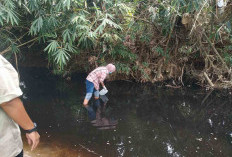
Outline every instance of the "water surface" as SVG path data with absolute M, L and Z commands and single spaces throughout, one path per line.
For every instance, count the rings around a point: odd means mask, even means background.
M 203 156 L 228 157 L 232 156 L 232 98 L 228 91 L 209 91 L 201 89 L 186 88 L 182 89 L 173 89 L 148 85 L 141 85 L 134 83 L 122 81 L 109 82 L 105 83 L 109 90 L 106 102 L 104 97 L 98 102 L 92 100 L 90 103 L 90 110 L 88 111 L 81 106 L 85 92 L 84 80 L 85 74 L 74 75 L 70 81 L 60 79 L 59 77 L 55 77 L 47 71 L 42 69 L 21 69 L 21 87 L 24 91 L 23 100 L 25 106 L 33 120 L 37 122 L 41 136 L 41 142 L 39 146 L 35 151 L 31 152 L 24 137 L 25 153 L 27 157 L 92 157 L 96 156 L 109 157 L 162 157 Z

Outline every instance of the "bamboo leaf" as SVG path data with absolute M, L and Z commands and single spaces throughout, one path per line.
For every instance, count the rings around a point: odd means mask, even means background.
M 5 9 L 6 15 L 6 22 L 9 23 L 10 22 L 13 26 L 14 24 L 18 25 L 18 19 L 19 21 L 17 14 L 14 10 L 10 9 Z
M 71 41 L 71 31 L 69 29 L 65 29 L 62 34 L 64 42 Z
M 58 50 L 57 49 L 60 47 L 59 43 L 55 40 L 51 40 L 49 45 L 44 49 L 44 51 L 48 51 L 49 54 L 54 52 Z
M 31 35 L 35 35 L 42 29 L 43 25 L 43 20 L 41 16 L 39 16 L 39 18 L 32 22 L 31 28 L 30 29 L 30 33 Z
M 29 0 L 27 4 L 29 9 L 32 11 L 33 11 L 37 10 L 39 6 L 37 2 L 37 0 Z
M 63 3 L 63 7 L 65 8 L 66 6 L 68 10 L 70 10 L 71 0 L 64 0 Z
M 74 24 L 76 23 L 77 24 L 86 23 L 90 22 L 90 21 L 86 19 L 84 15 L 74 15 L 72 18 L 71 22 Z
M 70 52 L 74 53 L 78 52 L 77 51 L 74 46 L 73 47 L 70 43 L 66 43 L 65 45 L 65 49 Z
M 57 65 L 58 64 L 62 70 L 63 68 L 67 63 L 67 62 L 70 58 L 70 56 L 66 50 L 67 49 L 62 48 L 58 50 L 52 55 L 56 57 L 54 59 Z

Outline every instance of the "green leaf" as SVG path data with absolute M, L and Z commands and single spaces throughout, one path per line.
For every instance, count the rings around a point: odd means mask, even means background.
M 102 22 L 97 28 L 95 31 L 95 33 L 97 33 L 102 34 L 103 32 L 103 31 L 107 25 L 107 24 L 111 27 L 122 30 L 122 28 L 117 24 L 111 20 L 106 18 L 100 20 L 102 20 Z
M 165 56 L 165 54 L 163 48 L 158 46 L 158 47 L 155 48 L 155 51 L 160 55 Z
M 55 27 L 58 27 L 59 23 L 56 18 L 57 17 L 51 16 L 50 16 L 48 20 L 48 25 Z
M 121 30 L 122 28 L 111 20 L 108 19 L 106 17 L 102 22 L 105 28 L 106 24 L 110 25 L 110 26 Z
M 39 1 L 35 0 L 29 0 L 28 3 L 28 8 L 32 11 L 33 11 L 37 10 L 39 6 L 37 2 Z
M 78 30 L 82 30 L 86 31 L 90 30 L 89 26 L 87 25 L 76 25 L 76 29 Z
M 91 22 L 87 19 L 86 18 L 84 15 L 74 15 L 72 18 L 71 22 L 74 24 L 74 23 L 78 24 Z
M 6 11 L 6 16 L 7 14 L 6 18 L 6 22 L 9 23 L 10 22 L 13 26 L 14 24 L 18 25 L 18 18 L 16 14 L 17 14 L 14 10 L 8 9 L 4 10 Z
M 185 0 L 180 0 L 181 3 L 184 7 L 186 4 Z
M 39 16 L 39 18 L 32 22 L 32 24 L 30 30 L 30 34 L 32 35 L 36 35 L 38 33 L 40 33 L 38 32 L 42 29 L 43 25 L 43 20 L 41 16 Z
M 115 41 L 122 41 L 122 39 L 116 34 L 114 34 L 113 37 Z
M 70 52 L 75 53 L 77 53 L 77 51 L 74 46 L 73 47 L 70 43 L 66 43 L 65 45 L 65 49 Z
M 108 33 L 104 33 L 102 36 L 103 39 L 104 37 L 104 40 L 108 42 L 112 42 L 113 40 L 112 35 Z
M 60 48 L 62 49 L 60 49 L 53 54 L 53 55 L 55 58 L 54 59 L 57 65 L 58 64 L 62 70 L 65 64 L 66 65 L 68 60 L 70 59 L 70 56 L 66 50 L 67 49 Z
M 17 47 L 18 46 L 13 43 L 11 46 L 11 50 L 13 53 L 17 53 L 20 52 L 19 48 Z
M 65 29 L 62 34 L 64 42 L 71 41 L 71 31 L 69 29 Z
M 4 3 L 5 7 L 9 9 L 14 9 L 15 7 L 15 5 L 13 1 L 11 0 L 5 0 Z
M 96 37 L 97 37 L 95 32 L 90 31 L 89 33 L 88 31 L 88 37 L 91 38 L 96 39 Z
M 131 12 L 132 12 L 132 8 L 123 3 L 116 3 L 115 6 L 118 7 L 122 14 L 127 14 Z
M 44 49 L 44 51 L 48 51 L 49 54 L 54 52 L 58 50 L 57 49 L 60 47 L 59 43 L 55 40 L 51 40 L 49 45 Z
M 3 12 L 0 11 L 0 23 L 2 26 L 5 19 Z
M 70 9 L 71 1 L 72 0 L 64 0 L 63 3 L 63 8 L 65 8 L 65 7 L 69 10 Z

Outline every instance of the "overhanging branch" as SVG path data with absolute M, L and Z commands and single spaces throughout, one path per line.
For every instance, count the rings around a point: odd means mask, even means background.
M 18 48 L 23 46 L 34 41 L 38 39 L 38 37 L 37 37 L 33 39 L 21 44 L 17 46 Z M 0 55 L 2 55 L 12 50 L 12 49 L 9 45 L 9 47 L 1 52 L 0 51 Z

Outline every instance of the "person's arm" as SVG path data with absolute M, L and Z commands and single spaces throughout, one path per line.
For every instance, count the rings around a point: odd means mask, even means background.
M 28 115 L 24 107 L 22 101 L 18 98 L 16 98 L 12 100 L 4 103 L 0 105 L 2 108 L 8 115 L 11 118 L 18 124 L 19 124 L 19 126 L 25 130 L 29 130 L 35 127 L 32 121 Z M 40 134 L 39 136 L 38 132 L 35 131 L 31 133 L 27 133 L 26 136 L 28 140 L 29 145 L 31 145 L 31 150 L 32 150 L 37 147 L 37 146 L 39 142 Z
M 105 72 L 102 72 L 100 76 L 100 77 L 99 81 L 103 88 L 106 89 L 105 84 L 104 86 L 104 81 L 107 75 Z
M 106 89 L 106 86 L 105 88 L 104 82 L 100 82 L 103 88 Z
M 4 111 L 8 114 L 8 116 L 12 118 L 16 123 L 20 125 L 20 127 L 24 129 L 25 130 L 29 130 L 33 128 L 34 126 L 33 122 L 32 122 L 27 113 L 24 107 L 22 101 L 18 98 L 16 98 L 8 102 L 2 104 L 1 106 Z

